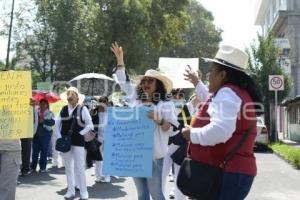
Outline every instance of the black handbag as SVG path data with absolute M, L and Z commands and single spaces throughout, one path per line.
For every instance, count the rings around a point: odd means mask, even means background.
M 227 163 L 238 150 L 247 138 L 252 128 L 250 128 L 244 133 L 242 138 L 238 144 L 226 155 L 223 162 L 218 166 L 214 166 L 190 159 L 191 158 L 185 158 L 179 170 L 176 183 L 180 191 L 185 195 L 191 198 L 201 200 L 214 200 L 218 197 L 222 184 L 223 169 Z
M 65 153 L 69 151 L 70 151 L 71 147 L 71 135 L 67 134 L 69 135 L 62 136 L 62 137 L 57 139 L 56 142 L 55 149 L 58 151 Z
M 103 144 L 95 138 L 89 142 L 85 142 L 85 147 L 87 151 L 87 156 L 90 160 L 101 161 L 102 161 L 102 155 L 100 150 L 100 146 Z
M 101 146 L 102 143 L 100 141 L 99 142 L 97 138 L 94 138 L 94 139 L 88 142 L 85 142 L 85 149 L 86 147 L 87 151 L 92 152 L 98 151 L 100 146 Z

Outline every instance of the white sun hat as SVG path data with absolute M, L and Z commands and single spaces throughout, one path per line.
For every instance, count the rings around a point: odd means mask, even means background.
M 243 51 L 239 49 L 229 45 L 222 45 L 219 49 L 216 55 L 213 59 L 209 58 L 203 58 L 204 60 L 208 62 L 212 62 L 220 64 L 224 66 L 230 67 L 237 70 L 247 73 L 249 56 Z
M 173 85 L 172 80 L 165 75 L 164 73 L 151 69 L 150 69 L 146 71 L 144 75 L 138 76 L 139 80 L 141 80 L 145 77 L 149 77 L 154 78 L 160 80 L 163 84 L 165 88 L 167 93 L 170 93 L 172 91 Z

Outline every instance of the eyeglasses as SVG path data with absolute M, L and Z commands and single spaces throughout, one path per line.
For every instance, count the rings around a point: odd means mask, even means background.
M 145 78 L 143 79 L 142 79 L 140 83 L 143 84 L 145 84 L 147 81 L 148 84 L 152 84 L 153 83 L 155 79 L 153 78 Z

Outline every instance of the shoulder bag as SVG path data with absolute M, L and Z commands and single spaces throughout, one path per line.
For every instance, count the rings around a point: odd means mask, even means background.
M 76 119 L 77 119 L 76 115 L 73 115 L 72 113 L 72 122 L 69 130 L 66 135 L 62 135 L 62 137 L 57 139 L 56 141 L 55 148 L 58 151 L 65 153 L 69 151 L 70 151 L 71 147 L 71 137 L 75 124 Z
M 185 158 L 182 164 L 178 173 L 177 180 L 177 185 L 181 192 L 185 195 L 191 198 L 201 200 L 214 200 L 218 197 L 221 187 L 222 183 L 223 169 L 227 163 L 239 149 L 244 142 L 247 138 L 252 128 L 250 128 L 244 133 L 242 138 L 238 144 L 225 156 L 224 160 L 218 167 L 210 165 L 197 161 L 193 160 L 189 158 Z

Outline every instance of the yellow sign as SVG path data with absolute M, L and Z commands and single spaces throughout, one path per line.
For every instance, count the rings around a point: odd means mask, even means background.
M 33 107 L 29 105 L 29 99 L 32 95 L 31 86 L 31 73 L 28 71 L 2 71 L 0 74 L 0 140 L 5 139 L 32 138 L 33 134 Z
M 61 100 L 59 101 L 58 101 L 54 103 L 50 104 L 50 110 L 54 113 L 55 117 L 58 117 L 62 108 L 66 105 L 67 105 L 67 102 L 62 100 Z

